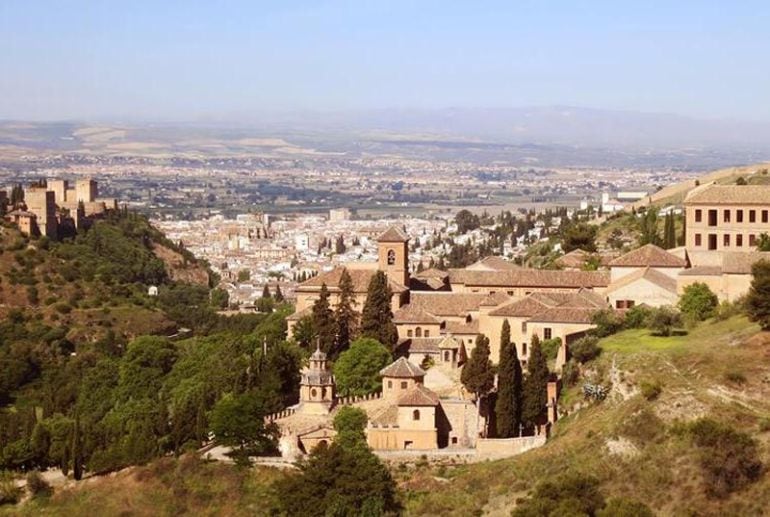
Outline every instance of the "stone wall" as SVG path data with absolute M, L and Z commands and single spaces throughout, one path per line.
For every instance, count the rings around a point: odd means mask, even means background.
M 546 441 L 546 435 L 532 436 L 502 439 L 481 438 L 477 440 L 476 449 L 478 455 L 486 459 L 503 458 L 513 456 L 544 445 Z

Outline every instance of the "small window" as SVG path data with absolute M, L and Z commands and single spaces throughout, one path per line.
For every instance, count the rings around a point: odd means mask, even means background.
M 709 210 L 708 213 L 708 225 L 711 226 L 716 226 L 717 224 L 717 218 L 718 218 L 717 214 L 717 210 Z
M 737 235 L 736 236 L 736 247 L 742 247 L 743 245 L 743 235 L 739 235 L 741 234 Z
M 450 362 L 451 360 L 451 352 L 449 351 L 445 351 L 444 354 L 444 361 L 446 362 Z
M 312 388 L 311 391 L 311 397 L 314 398 L 317 396 L 317 390 L 314 388 Z
M 717 248 L 717 235 L 715 234 L 709 234 L 708 239 L 709 237 L 708 245 L 708 249 L 711 250 L 716 250 Z
M 521 323 L 521 332 L 524 334 L 526 334 L 527 330 L 527 322 L 525 321 Z
M 741 223 L 743 222 L 743 210 L 737 210 L 736 213 L 736 222 Z
M 552 337 L 552 329 L 550 328 L 545 328 L 544 331 L 544 339 L 546 340 L 550 340 Z
M 415 330 L 415 336 L 419 338 L 422 337 L 422 331 L 421 327 L 417 327 Z
M 413 331 L 410 329 L 411 330 L 407 330 L 407 337 L 413 337 Z
M 454 445 L 458 444 L 458 437 L 452 437 L 451 442 Z
M 430 337 L 430 330 L 426 329 L 424 332 L 424 337 L 426 338 Z
M 695 212 L 695 222 L 699 222 L 698 223 L 702 221 L 702 210 L 700 209 L 696 209 Z
M 628 308 L 629 309 L 634 307 L 635 303 L 633 300 L 626 300 L 626 308 Z
M 749 210 L 749 222 L 751 223 L 755 223 L 756 221 L 756 210 L 752 210 Z
M 522 356 L 526 356 L 527 354 L 527 343 L 522 343 Z
M 400 385 L 401 387 L 401 389 L 407 389 L 408 383 L 407 381 L 402 381 Z
M 756 245 L 756 237 L 754 234 L 750 234 L 749 237 L 749 247 L 755 247 Z
M 701 234 L 695 234 L 694 238 L 695 244 L 696 247 L 700 247 L 702 245 L 702 241 Z
M 413 412 L 413 420 L 415 421 L 419 421 L 420 419 L 420 411 L 416 409 Z
M 392 381 L 389 380 L 387 383 L 387 385 L 388 389 L 392 389 L 393 387 L 393 385 Z
M 723 246 L 725 247 L 729 247 L 730 245 L 730 235 L 728 234 L 724 234 L 723 237 Z
M 723 219 L 724 222 L 726 223 L 730 223 L 731 221 L 731 212 L 728 208 L 727 210 L 724 210 Z
M 768 210 L 762 210 L 761 215 L 761 219 L 762 223 L 768 223 L 769 219 L 768 218 Z
M 507 294 L 510 296 L 514 296 L 514 291 L 510 290 L 506 292 L 508 293 Z
M 387 255 L 387 264 L 390 265 L 395 265 L 396 261 L 396 255 L 395 251 L 391 249 L 392 250 L 388 250 Z
M 625 307 L 625 300 L 616 300 L 615 305 L 617 310 L 618 309 L 624 309 Z

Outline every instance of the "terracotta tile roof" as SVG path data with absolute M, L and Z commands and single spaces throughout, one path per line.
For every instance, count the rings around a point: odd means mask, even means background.
M 423 271 L 417 273 L 413 276 L 424 279 L 431 278 L 436 278 L 443 279 L 448 278 L 448 272 L 435 268 L 430 268 Z
M 607 307 L 604 298 L 596 293 L 586 290 L 575 292 L 541 292 L 533 293 L 527 297 L 490 312 L 491 316 L 510 317 L 518 317 L 527 318 L 531 321 L 589 323 L 591 315 L 598 310 Z
M 466 270 L 495 271 L 501 271 L 521 269 L 521 266 L 513 263 L 499 256 L 488 256 L 467 267 Z
M 682 270 L 684 271 L 679 272 L 678 276 L 722 276 L 722 268 L 719 266 L 697 266 L 690 268 Z
M 749 186 L 708 184 L 692 189 L 685 198 L 684 203 L 686 205 L 700 204 L 723 205 L 729 204 L 750 205 L 770 205 L 770 185 L 753 185 Z
M 677 293 L 677 283 L 675 279 L 654 269 L 648 267 L 643 269 L 640 269 L 622 277 L 611 284 L 606 293 L 610 293 L 634 283 L 642 279 L 646 280 L 670 292 Z
M 498 291 L 488 295 L 480 304 L 480 306 L 490 306 L 495 307 L 504 303 L 511 300 L 511 297 L 506 294 Z
M 673 267 L 682 268 L 686 266 L 686 261 L 682 258 L 676 256 L 659 247 L 652 244 L 647 244 L 617 258 L 610 262 L 610 267 Z
M 530 321 L 534 322 L 573 323 L 591 323 L 592 315 L 598 310 L 594 308 L 563 307 L 554 307 L 547 310 L 532 317 Z
M 445 339 L 441 337 L 436 337 L 434 338 L 407 338 L 400 341 L 397 347 L 399 353 L 404 353 L 408 354 L 415 353 L 438 353 L 439 349 L 439 343 Z
M 430 291 L 449 290 L 449 285 L 446 279 L 449 277 L 424 277 L 410 276 L 410 289 L 418 291 Z
M 757 251 L 747 252 L 726 252 L 710 252 L 712 260 L 707 263 L 681 271 L 678 275 L 687 276 L 732 274 L 751 274 L 751 268 L 754 263 L 763 260 L 770 260 L 770 252 L 761 252 Z
M 384 368 L 379 372 L 382 377 L 401 378 L 410 378 L 425 377 L 426 372 L 419 367 L 410 362 L 405 357 L 401 357 L 392 363 Z
M 465 316 L 472 311 L 478 310 L 481 303 L 488 295 L 480 293 L 427 292 L 411 292 L 409 305 L 426 311 L 438 317 L 445 316 Z
M 417 384 L 398 399 L 397 406 L 438 406 L 440 402 L 438 395 L 434 392 L 421 384 Z
M 315 291 L 325 283 L 330 291 L 338 290 L 341 277 L 345 267 L 337 267 L 332 270 L 318 275 L 300 284 L 296 290 L 300 292 Z M 376 273 L 377 269 L 357 269 L 349 268 L 347 270 L 351 277 L 353 285 L 354 292 L 359 293 L 366 293 L 370 282 L 372 278 Z M 405 292 L 407 288 L 399 283 L 388 278 L 388 283 L 392 291 L 395 293 Z
M 398 309 L 393 316 L 394 323 L 425 323 L 438 324 L 442 322 L 439 319 L 419 307 L 408 304 Z
M 468 334 L 479 334 L 479 324 L 478 319 L 467 323 L 463 322 L 447 321 L 443 330 L 442 331 L 443 334 L 457 334 L 461 335 Z
M 374 415 L 370 420 L 371 423 L 377 425 L 383 425 L 392 426 L 397 424 L 398 420 L 398 405 L 390 405 Z
M 377 238 L 378 242 L 406 242 L 410 239 L 403 231 L 402 229 L 397 226 L 392 226 Z
M 618 256 L 616 254 L 596 253 L 590 253 L 580 249 L 576 249 L 558 258 L 555 263 L 561 267 L 579 269 L 585 265 L 586 261 L 593 257 L 598 257 L 600 265 L 605 266 Z
M 505 271 L 472 271 L 465 269 L 449 269 L 451 283 L 463 284 L 467 286 L 532 287 L 572 288 L 587 287 L 606 287 L 609 283 L 609 276 L 607 272 L 593 271 L 567 271 L 520 268 L 515 270 Z
M 439 341 L 438 348 L 441 349 L 458 349 L 464 346 L 461 340 L 460 342 L 452 336 L 446 336 Z

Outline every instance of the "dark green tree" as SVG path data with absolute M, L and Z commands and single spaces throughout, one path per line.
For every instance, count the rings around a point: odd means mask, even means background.
M 469 392 L 473 393 L 478 401 L 490 392 L 494 386 L 494 368 L 490 356 L 489 339 L 481 333 L 476 338 L 475 346 L 469 359 L 463 367 L 461 374 L 461 381 L 465 387 Z
M 501 439 L 518 436 L 521 419 L 522 399 L 522 371 L 515 344 L 510 342 L 510 326 L 507 318 L 503 324 L 500 342 L 500 361 L 498 369 L 498 381 L 497 396 L 495 406 L 497 434 Z
M 262 298 L 267 299 L 271 299 L 272 297 L 268 284 L 265 284 L 263 290 L 262 294 Z
M 352 342 L 349 349 L 341 353 L 333 368 L 338 391 L 344 395 L 364 395 L 378 391 L 381 387 L 381 378 L 378 372 L 393 360 L 389 349 L 374 339 L 361 337 Z
M 656 209 L 650 205 L 647 209 L 643 217 L 641 217 L 639 224 L 640 235 L 639 236 L 639 241 L 640 245 L 652 244 L 656 245 L 660 245 L 661 241 L 658 229 L 658 217 Z
M 344 269 L 341 276 L 339 284 L 340 291 L 339 296 L 339 301 L 335 311 L 334 317 L 336 325 L 336 333 L 334 346 L 331 351 L 329 358 L 333 361 L 343 352 L 349 348 L 351 339 L 355 336 L 358 319 L 358 314 L 354 307 L 356 303 L 353 282 L 348 270 Z
M 274 453 L 277 449 L 277 430 L 271 426 L 265 426 L 263 418 L 264 414 L 261 403 L 254 393 L 245 393 L 240 395 L 226 394 L 218 401 L 209 415 L 210 428 L 216 437 L 217 442 L 223 445 L 234 447 L 233 456 L 240 463 L 248 463 L 248 456 Z
M 281 286 L 277 284 L 275 290 L 274 297 L 273 295 L 274 300 L 278 303 L 282 303 L 285 299 L 280 287 Z
M 763 330 L 770 330 L 770 261 L 762 260 L 752 264 L 752 280 L 750 289 L 746 301 L 746 311 L 750 320 L 759 324 Z
M 576 249 L 581 249 L 588 252 L 596 252 L 596 246 L 595 241 L 597 230 L 597 226 L 586 223 L 579 223 L 575 224 L 571 224 L 564 229 L 562 237 L 562 248 L 565 253 L 571 252 Z
M 394 323 L 391 307 L 392 292 L 388 284 L 387 276 L 381 271 L 377 271 L 369 283 L 366 300 L 362 311 L 360 335 L 374 339 L 389 347 L 395 347 L 397 340 L 397 331 Z
M 321 287 L 319 294 L 319 298 L 314 302 L 312 309 L 312 325 L 315 335 L 316 340 L 320 343 L 321 349 L 328 354 L 334 345 L 336 328 L 333 311 L 330 306 L 330 295 L 325 282 Z
M 83 470 L 83 459 L 81 438 L 80 421 L 79 414 L 76 412 L 73 426 L 72 437 L 71 456 L 72 454 L 72 468 L 74 480 L 79 480 L 82 478 Z
M 550 375 L 545 356 L 542 351 L 538 335 L 533 335 L 531 340 L 527 368 L 527 375 L 525 380 L 523 389 L 522 420 L 525 427 L 531 429 L 540 424 L 542 416 L 546 410 L 547 400 L 547 385 Z

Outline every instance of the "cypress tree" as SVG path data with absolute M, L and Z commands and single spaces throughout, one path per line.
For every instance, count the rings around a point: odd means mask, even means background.
M 516 346 L 510 340 L 510 326 L 507 318 L 503 324 L 501 334 L 497 397 L 495 408 L 497 429 L 498 436 L 502 438 L 514 437 L 518 435 L 521 420 L 522 390 L 522 369 L 517 354 Z
M 469 360 L 463 367 L 461 374 L 461 381 L 468 391 L 474 394 L 478 401 L 494 387 L 494 369 L 490 357 L 489 339 L 481 333 L 476 337 L 476 343 Z
M 366 300 L 362 311 L 361 326 L 361 337 L 370 337 L 390 347 L 396 346 L 397 338 L 397 331 L 393 319 L 391 304 L 392 292 L 388 284 L 387 278 L 384 272 L 378 270 L 369 283 Z
M 335 325 L 332 311 L 329 300 L 330 296 L 327 286 L 323 282 L 319 295 L 312 308 L 312 326 L 320 343 L 321 349 L 328 354 L 334 344 L 335 334 Z
M 274 296 L 274 300 L 279 303 L 283 302 L 285 299 L 280 288 L 280 285 L 276 285 L 276 288 Z
M 538 336 L 534 334 L 530 346 L 530 350 L 527 367 L 528 374 L 524 382 L 523 396 L 522 419 L 525 426 L 531 429 L 535 427 L 540 421 L 541 416 L 545 412 L 547 403 L 547 385 L 549 377 L 549 372 L 546 361 L 546 357 L 543 353 Z
M 352 279 L 347 269 L 344 269 L 341 276 L 339 285 L 340 289 L 339 302 L 335 311 L 336 331 L 335 345 L 330 355 L 330 359 L 335 360 L 343 352 L 349 348 L 351 339 L 354 337 L 358 315 L 354 308 L 355 303 L 354 292 L 354 288 Z
M 262 298 L 270 299 L 271 298 L 271 294 L 268 283 L 267 285 L 266 283 L 263 289 Z
M 80 422 L 79 413 L 75 412 L 75 419 L 73 429 L 72 444 L 71 448 L 72 454 L 73 476 L 75 480 L 80 480 L 82 477 L 82 450 L 80 434 Z

